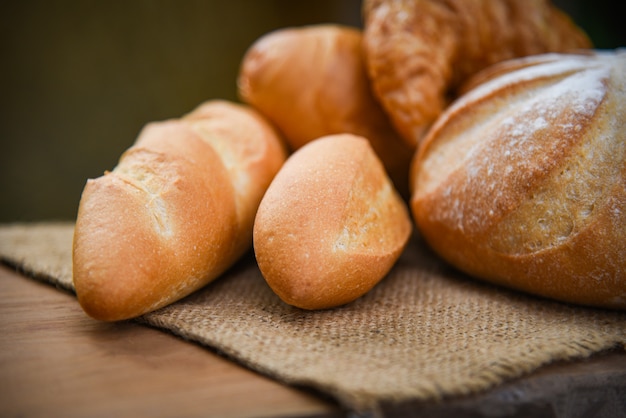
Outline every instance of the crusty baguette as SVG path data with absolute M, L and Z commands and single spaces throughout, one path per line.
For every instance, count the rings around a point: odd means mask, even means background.
M 253 242 L 258 265 L 268 284 L 284 302 L 303 309 L 319 309 L 335 307 L 353 301 L 373 288 L 390 270 L 408 241 L 412 228 L 408 209 L 388 178 L 382 165 L 366 139 L 349 134 L 325 136 L 309 143 L 294 153 L 275 177 L 262 200 L 255 220 Z
M 253 219 L 262 195 L 286 157 L 280 140 L 269 124 L 254 111 L 244 106 L 222 101 L 210 101 L 180 119 L 149 123 L 144 127 L 133 146 L 122 155 L 117 166 L 100 178 L 88 180 L 81 197 L 75 230 L 73 252 L 73 278 L 79 302 L 86 313 L 97 319 L 112 321 L 135 317 L 172 303 L 198 289 L 217 277 L 238 259 L 251 245 Z
M 445 112 L 425 139 L 412 168 L 412 210 L 420 231 L 439 254 L 460 269 L 476 277 L 557 300 L 602 307 L 626 309 L 626 51 L 606 51 L 578 55 L 548 54 L 505 62 L 481 75 L 470 90 Z
M 358 29 L 339 25 L 320 24 L 307 26 L 279 29 L 263 36 L 250 47 L 243 58 L 238 81 L 239 94 L 243 100 L 252 105 L 274 122 L 293 151 L 319 137 L 332 134 L 350 133 L 367 138 L 386 168 L 397 189 L 408 198 L 408 171 L 413 152 L 396 133 L 389 119 L 373 95 L 367 74 L 362 49 L 362 34 Z

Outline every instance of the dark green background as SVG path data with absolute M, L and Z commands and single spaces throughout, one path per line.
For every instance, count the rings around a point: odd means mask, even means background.
M 312 1 L 280 0 L 82 0 L 52 1 L 18 0 L 0 5 L 0 167 L 0 222 L 74 219 L 84 182 L 114 167 L 121 153 L 132 144 L 145 122 L 181 116 L 206 99 L 217 98 L 237 100 L 235 80 L 244 51 L 262 34 L 280 27 L 329 22 L 361 26 L 360 0 Z M 626 45 L 617 13 L 609 8 L 610 1 L 561 1 L 555 2 L 571 14 L 577 23 L 589 33 L 598 48 L 613 48 Z

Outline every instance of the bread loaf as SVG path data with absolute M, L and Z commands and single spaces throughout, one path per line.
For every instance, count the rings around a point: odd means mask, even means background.
M 321 24 L 301 27 L 279 29 L 263 36 L 250 47 L 243 59 L 238 80 L 239 94 L 244 101 L 252 105 L 271 120 L 283 134 L 292 150 L 296 150 L 307 143 L 322 136 L 343 133 L 350 133 L 367 138 L 387 170 L 397 189 L 408 199 L 408 171 L 413 152 L 396 133 L 387 116 L 373 95 L 367 74 L 362 49 L 362 33 L 357 29 L 339 25 Z
M 442 111 L 458 96 L 457 88 L 474 74 L 498 62 L 512 58 L 551 52 L 565 52 L 575 49 L 591 47 L 591 42 L 582 29 L 576 26 L 567 15 L 553 6 L 549 0 L 367 0 L 363 1 L 365 58 L 375 93 L 397 129 L 409 146 L 415 148 Z
M 323 137 L 308 143 L 293 154 L 276 176 L 261 202 L 254 224 L 254 250 L 259 267 L 268 284 L 285 303 L 304 309 L 319 309 L 335 307 L 353 301 L 367 292 L 379 282 L 393 266 L 408 241 L 412 228 L 408 209 L 388 178 L 382 165 L 366 139 L 348 133 Z
M 222 101 L 210 101 L 180 119 L 149 123 L 144 127 L 133 146 L 122 155 L 118 165 L 100 178 L 88 180 L 80 200 L 73 245 L 73 278 L 79 303 L 87 314 L 97 319 L 110 321 L 132 318 L 162 307 L 187 295 L 215 279 L 251 246 L 253 220 L 262 195 L 286 157 L 279 138 L 268 123 L 254 111 L 246 107 Z
M 435 250 L 453 265 L 475 277 L 538 295 L 572 303 L 609 308 L 626 309 L 626 52 L 619 50 L 576 55 L 548 54 L 505 62 L 478 76 L 472 88 L 440 117 L 422 144 L 412 167 L 412 211 L 420 231 Z

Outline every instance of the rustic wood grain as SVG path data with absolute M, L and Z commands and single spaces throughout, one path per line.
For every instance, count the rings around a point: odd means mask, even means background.
M 280 384 L 241 367 L 209 350 L 166 333 L 131 322 L 103 323 L 88 318 L 80 308 L 74 296 L 49 285 L 26 278 L 0 264 L 0 417 L 47 417 L 52 416 L 75 417 L 140 417 L 329 417 L 340 416 L 341 411 L 336 405 L 316 395 Z

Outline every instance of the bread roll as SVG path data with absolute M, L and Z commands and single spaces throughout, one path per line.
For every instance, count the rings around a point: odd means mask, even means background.
M 279 138 L 267 122 L 252 110 L 243 106 L 221 101 L 210 101 L 180 119 L 149 123 L 144 127 L 133 146 L 122 155 L 118 165 L 100 178 L 88 180 L 80 200 L 73 245 L 73 278 L 80 306 L 93 318 L 110 321 L 132 318 L 170 304 L 209 283 L 236 261 L 251 245 L 253 219 L 262 195 L 286 157 Z
M 479 82 L 445 112 L 425 139 L 412 168 L 413 194 L 411 208 L 420 231 L 435 250 L 453 265 L 475 277 L 557 300 L 592 306 L 625 309 L 626 300 L 626 51 L 604 51 L 585 55 L 547 54 L 503 63 L 479 77 Z
M 363 4 L 365 58 L 375 93 L 397 129 L 408 145 L 415 148 L 440 114 L 458 95 L 456 89 L 475 73 L 498 62 L 512 58 L 551 52 L 564 52 L 575 49 L 592 47 L 585 33 L 572 22 L 570 18 L 545 0 L 366 0 Z
M 412 228 L 408 210 L 387 176 L 382 165 L 366 139 L 349 134 L 341 134 L 323 137 L 307 144 L 290 157 L 270 185 L 259 207 L 254 226 L 254 250 L 259 267 L 268 284 L 285 303 L 304 309 L 321 309 L 335 307 L 353 301 L 373 288 L 390 270 L 408 241 Z
M 397 134 L 372 92 L 366 71 L 362 50 L 362 35 L 358 29 L 336 25 L 323 24 L 301 27 L 280 29 L 265 35 L 252 45 L 243 58 L 238 83 L 239 93 L 242 99 L 255 107 L 272 121 L 283 134 L 292 151 L 319 137 L 332 134 L 350 133 L 367 138 L 386 168 L 397 189 L 408 199 L 408 173 L 412 151 Z

